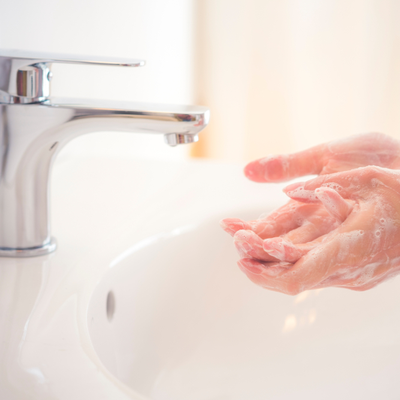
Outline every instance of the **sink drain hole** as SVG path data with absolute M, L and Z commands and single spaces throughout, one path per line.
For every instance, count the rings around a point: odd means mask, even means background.
M 109 291 L 107 295 L 106 304 L 106 312 L 108 320 L 111 321 L 114 315 L 115 311 L 115 296 L 113 292 L 111 291 Z

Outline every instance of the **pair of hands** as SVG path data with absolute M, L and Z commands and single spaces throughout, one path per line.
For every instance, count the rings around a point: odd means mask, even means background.
M 283 191 L 291 198 L 289 202 L 266 217 L 248 222 L 233 218 L 224 219 L 221 223 L 222 228 L 233 236 L 235 245 L 241 257 L 238 267 L 255 283 L 268 289 L 294 295 L 306 290 L 335 286 L 361 291 L 369 289 L 400 273 L 400 142 L 383 134 L 374 133 L 354 136 L 349 138 L 320 145 L 305 151 L 290 155 L 272 156 L 247 164 L 244 174 L 251 180 L 257 182 L 280 182 L 315 173 L 321 176 L 304 183 L 298 183 L 287 186 Z

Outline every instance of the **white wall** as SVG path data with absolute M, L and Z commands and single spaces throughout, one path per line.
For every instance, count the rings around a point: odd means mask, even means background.
M 192 72 L 193 56 L 193 0 L 4 0 L 0 0 L 0 48 L 8 48 L 89 55 L 98 55 L 145 59 L 148 63 L 142 68 L 93 67 L 55 64 L 53 68 L 52 95 L 70 97 L 108 99 L 160 103 L 193 104 Z M 59 157 L 84 152 L 95 154 L 114 154 L 139 157 L 174 158 L 184 158 L 188 152 L 188 146 L 169 147 L 164 144 L 161 136 L 120 133 L 97 133 L 78 138 L 68 144 Z
M 379 131 L 400 139 L 400 1 L 396 0 L 199 0 L 201 20 L 199 45 L 201 51 L 199 85 L 200 99 L 211 108 L 212 116 L 209 127 L 205 131 L 201 145 L 206 150 L 201 154 L 228 160 L 249 160 L 271 154 L 300 150 L 319 143 L 357 133 Z

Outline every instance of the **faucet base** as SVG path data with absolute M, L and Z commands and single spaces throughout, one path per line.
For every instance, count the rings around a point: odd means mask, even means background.
M 30 257 L 41 256 L 46 255 L 55 251 L 57 246 L 56 238 L 51 238 L 49 242 L 43 246 L 31 248 L 22 248 L 18 249 L 8 248 L 0 248 L 0 257 Z

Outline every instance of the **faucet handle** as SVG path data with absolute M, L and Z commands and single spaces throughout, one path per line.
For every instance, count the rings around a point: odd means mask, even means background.
M 50 68 L 52 63 L 60 63 L 111 66 L 134 67 L 145 66 L 145 61 L 137 59 L 123 59 L 117 58 L 56 54 L 37 52 L 33 52 L 14 50 L 0 50 L 0 104 L 29 103 L 44 102 L 49 98 L 50 92 L 50 81 L 52 76 Z

